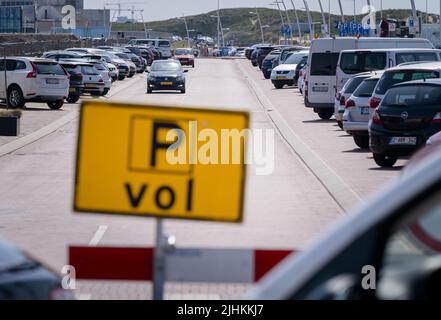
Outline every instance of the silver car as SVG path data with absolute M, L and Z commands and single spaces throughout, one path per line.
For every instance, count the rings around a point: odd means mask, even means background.
M 370 108 L 370 100 L 373 92 L 382 74 L 380 71 L 375 75 L 364 80 L 357 88 L 345 103 L 345 110 L 342 121 L 344 130 L 349 134 L 353 136 L 355 144 L 360 148 L 364 149 L 369 147 L 369 139 L 368 124 L 374 109 Z

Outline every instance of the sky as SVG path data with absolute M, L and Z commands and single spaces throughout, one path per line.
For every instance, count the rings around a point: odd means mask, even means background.
M 129 9 L 133 6 L 137 9 L 144 9 L 143 15 L 144 21 L 166 20 L 166 19 L 184 15 L 192 15 L 206 12 L 216 10 L 217 6 L 217 0 L 142 0 L 120 0 L 123 8 Z M 268 4 L 274 0 L 220 0 L 220 4 L 221 8 L 247 7 L 262 7 L 277 8 Z M 381 6 L 381 1 L 383 2 L 383 8 L 410 8 L 410 0 L 375 0 L 371 0 L 371 4 L 379 11 Z M 440 9 L 440 0 L 414 0 L 418 10 L 426 11 L 426 1 L 428 4 L 428 11 L 432 13 L 439 13 Z M 103 8 L 105 3 L 118 3 L 119 0 L 84 0 L 84 4 L 86 8 Z M 354 11 L 354 0 L 342 0 L 345 14 L 352 15 Z M 328 3 L 331 3 L 332 13 L 338 10 L 338 0 L 321 0 L 325 11 L 328 11 Z M 311 10 L 319 10 L 318 0 L 306 0 Z M 355 0 L 357 13 L 361 13 L 361 8 L 366 4 L 366 0 Z M 293 0 L 297 8 L 304 8 L 303 0 Z M 290 0 L 285 0 L 286 5 L 291 9 L 291 4 Z M 130 16 L 129 11 L 122 15 Z M 107 8 L 117 8 L 114 6 L 107 6 Z M 136 18 L 141 18 L 138 12 Z

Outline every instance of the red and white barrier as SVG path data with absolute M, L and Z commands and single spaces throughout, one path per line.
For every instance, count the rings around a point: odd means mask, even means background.
M 199 282 L 222 283 L 252 283 L 257 281 L 286 257 L 294 251 L 279 250 L 217 249 L 176 249 L 166 254 L 165 273 L 166 281 L 175 282 Z M 119 248 L 97 247 L 71 247 L 69 251 L 70 265 L 75 266 L 76 279 L 93 280 L 118 280 L 151 281 L 153 277 L 153 268 L 154 248 Z

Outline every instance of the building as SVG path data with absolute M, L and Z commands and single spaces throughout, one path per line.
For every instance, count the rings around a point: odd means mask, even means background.
M 84 9 L 84 4 L 83 0 L 0 0 L 0 8 L 11 7 L 17 7 L 21 8 L 21 16 L 22 32 L 37 33 L 72 33 L 79 36 L 86 37 L 99 37 L 109 35 L 110 17 L 110 10 Z M 62 24 L 63 18 L 66 22 L 66 16 L 72 14 L 75 16 L 75 23 L 69 22 L 72 27 L 67 28 Z M 16 23 L 17 17 L 11 18 L 7 18 L 8 22 L 2 19 L 4 25 L 8 24 L 13 18 Z M 73 6 L 74 12 L 69 11 Z

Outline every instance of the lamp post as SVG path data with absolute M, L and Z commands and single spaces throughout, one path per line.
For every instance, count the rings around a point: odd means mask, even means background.
M 341 16 L 341 22 L 344 23 L 345 23 L 345 20 L 343 8 L 341 1 L 342 0 L 338 0 L 340 10 Z
M 310 40 L 314 39 L 314 28 L 311 15 L 308 4 L 306 0 L 303 0 L 304 4 L 308 19 L 308 22 L 310 30 Z
M 283 30 L 283 28 L 285 24 L 282 12 L 278 1 L 274 1 L 276 2 L 270 3 L 270 5 L 276 5 L 278 7 L 279 15 L 280 13 L 281 25 L 282 26 L 281 30 L 282 35 L 284 35 Z
M 301 31 L 300 24 L 297 11 L 296 7 L 293 0 L 290 0 L 293 8 L 294 10 L 294 12 L 297 24 L 299 35 L 299 39 L 301 45 L 302 42 L 302 35 Z
M 189 48 L 191 47 L 190 38 L 190 29 L 189 31 L 185 15 L 183 14 L 182 13 L 182 18 L 184 21 L 185 26 L 187 35 L 188 46 Z
M 258 20 L 260 30 L 261 34 L 262 44 L 265 42 L 264 39 L 264 33 L 261 21 L 260 15 L 258 11 L 257 7 L 255 8 L 256 12 L 250 12 L 250 14 L 256 15 Z

